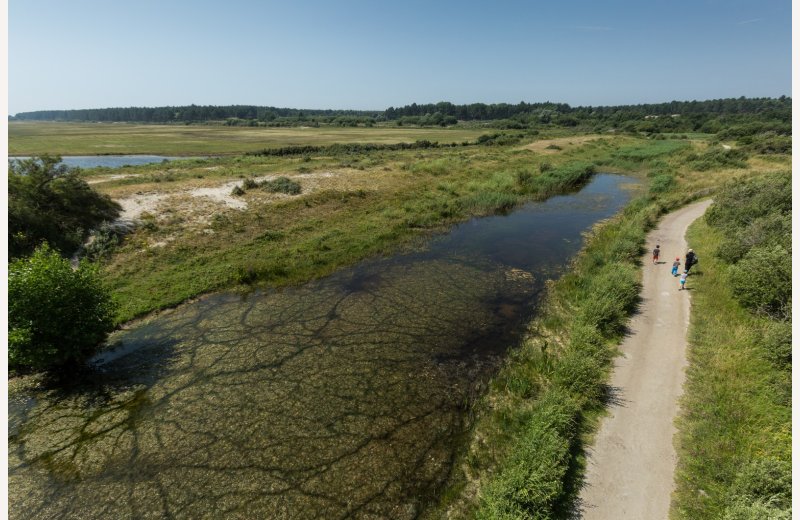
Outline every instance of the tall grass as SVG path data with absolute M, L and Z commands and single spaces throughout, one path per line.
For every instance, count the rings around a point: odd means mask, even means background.
M 679 426 L 677 488 L 673 507 L 678 518 L 729 518 L 734 519 L 789 518 L 791 514 L 791 378 L 790 327 L 747 312 L 736 300 L 732 291 L 732 270 L 713 254 L 726 243 L 725 237 L 701 220 L 689 229 L 689 241 L 702 259 L 702 274 L 695 283 L 690 331 L 689 365 Z

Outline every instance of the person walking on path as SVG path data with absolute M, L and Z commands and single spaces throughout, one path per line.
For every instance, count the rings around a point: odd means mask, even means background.
M 678 276 L 678 270 L 681 263 L 680 262 L 679 257 L 676 257 L 675 261 L 673 262 L 672 269 L 672 276 Z
M 680 289 L 678 290 L 683 290 L 685 289 L 685 285 L 688 274 L 688 271 L 684 271 L 680 278 Z
M 675 278 L 668 279 L 660 269 L 641 269 L 641 306 L 628 325 L 628 332 L 619 346 L 620 354 L 614 361 L 614 370 L 607 384 L 613 391 L 608 407 L 608 415 L 603 417 L 591 446 L 586 447 L 586 468 L 583 486 L 573 516 L 588 520 L 665 520 L 669 518 L 670 501 L 675 485 L 675 468 L 677 459 L 673 437 L 677 430 L 674 423 L 685 379 L 687 336 L 692 291 L 686 290 L 675 296 Z M 647 238 L 647 243 L 659 242 L 665 251 L 688 251 L 685 235 L 687 227 L 705 212 L 711 201 L 705 200 L 684 207 L 665 215 Z M 643 264 L 647 256 L 647 250 L 641 259 Z
M 657 244 L 654 250 L 653 251 L 653 264 L 659 263 L 658 262 L 660 254 L 660 245 Z
M 688 249 L 685 260 L 685 270 L 687 274 L 692 266 L 698 262 L 698 258 L 693 251 L 693 249 Z

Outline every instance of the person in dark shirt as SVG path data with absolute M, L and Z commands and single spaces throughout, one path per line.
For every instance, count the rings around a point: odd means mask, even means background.
M 693 249 L 689 249 L 686 254 L 685 261 L 685 271 L 688 273 L 692 266 L 698 263 L 698 258 L 694 252 Z

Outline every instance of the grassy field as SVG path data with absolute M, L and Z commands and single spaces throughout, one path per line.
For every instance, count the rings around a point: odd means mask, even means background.
M 47 153 L 53 155 L 148 154 L 179 156 L 237 154 L 269 148 L 298 145 L 326 145 L 334 143 L 353 143 L 357 142 L 384 143 L 412 142 L 422 139 L 444 143 L 471 141 L 489 130 L 472 127 L 436 128 L 384 127 L 363 128 L 311 127 L 271 128 L 231 127 L 219 125 L 146 125 L 123 123 L 95 123 L 9 122 L 9 155 L 34 155 Z

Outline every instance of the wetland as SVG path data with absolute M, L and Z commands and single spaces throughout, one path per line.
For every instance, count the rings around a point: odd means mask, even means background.
M 580 191 L 526 204 L 507 214 L 470 219 L 416 251 L 368 260 L 299 286 L 211 294 L 164 312 L 114 335 L 111 349 L 81 385 L 56 389 L 33 377 L 12 379 L 9 406 L 9 499 L 12 518 L 204 517 L 267 518 L 417 517 L 444 487 L 469 428 L 471 407 L 503 359 L 506 350 L 520 341 L 548 279 L 558 278 L 581 247 L 583 235 L 597 222 L 612 216 L 626 204 L 639 182 L 629 177 L 597 173 Z

